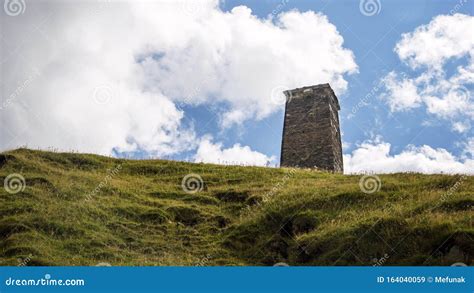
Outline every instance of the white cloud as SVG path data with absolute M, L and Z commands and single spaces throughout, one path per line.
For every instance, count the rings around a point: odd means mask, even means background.
M 413 32 L 402 34 L 402 39 L 397 44 L 395 49 L 400 59 L 406 62 L 413 68 L 425 66 L 441 69 L 445 62 L 452 58 L 460 58 L 464 56 L 473 54 L 474 40 L 469 34 L 474 26 L 474 18 L 470 16 L 461 14 L 456 14 L 452 15 L 440 15 L 434 18 L 429 24 L 418 27 Z
M 110 154 L 113 148 L 123 151 L 144 150 L 156 155 L 166 155 L 187 149 L 193 145 L 194 135 L 192 130 L 181 126 L 183 112 L 178 110 L 170 99 L 159 92 L 144 92 L 141 86 L 144 79 L 140 65 L 134 62 L 134 55 L 146 46 L 146 39 L 136 33 L 140 31 L 125 4 L 106 4 L 112 6 L 102 7 L 103 3 L 77 3 L 73 5 L 63 2 L 29 2 L 27 12 L 20 17 L 2 18 L 2 31 L 6 46 L 2 46 L 3 71 L 10 74 L 3 76 L 2 96 L 12 97 L 1 111 L 2 137 L 0 149 L 13 148 L 22 145 L 42 148 L 53 147 L 65 150 Z M 17 96 L 11 96 L 25 80 L 31 80 Z
M 391 144 L 381 141 L 366 141 L 350 154 L 344 154 L 344 164 L 345 174 L 365 172 L 383 173 L 406 172 L 416 172 L 432 174 L 435 173 L 459 173 L 474 174 L 474 157 L 461 159 L 442 148 L 435 149 L 429 146 L 425 145 L 418 147 L 410 146 L 398 154 L 390 154 Z
M 235 144 L 230 148 L 225 149 L 221 143 L 213 143 L 211 136 L 205 136 L 200 143 L 196 154 L 194 158 L 195 162 L 216 163 L 216 164 L 231 165 L 258 166 L 267 166 L 274 163 L 275 157 L 273 156 L 269 157 L 259 152 L 251 150 L 251 148 L 247 146 L 242 146 L 239 144 Z
M 391 72 L 382 80 L 388 92 L 382 94 L 382 98 L 386 98 L 392 111 L 401 111 L 418 107 L 420 106 L 422 100 L 417 91 L 417 87 L 414 82 L 414 81 L 407 78 L 400 79 L 395 72 Z
M 336 91 L 342 92 L 348 86 L 342 75 L 358 70 L 352 52 L 343 48 L 343 39 L 324 14 L 292 11 L 264 19 L 257 18 L 244 6 L 236 7 L 230 12 L 220 11 L 217 1 L 182 2 L 178 1 L 129 2 L 89 1 L 71 4 L 65 1 L 41 2 L 29 1 L 25 14 L 18 17 L 2 17 L 2 72 L 9 72 L 2 77 L 1 130 L 0 150 L 25 145 L 42 148 L 51 147 L 97 153 L 108 154 L 115 148 L 122 152 L 142 150 L 159 156 L 195 149 L 199 141 L 192 128 L 182 122 L 184 113 L 174 106 L 177 101 L 192 104 L 226 104 L 219 114 L 223 128 L 250 119 L 261 119 L 283 108 L 270 100 L 272 88 L 279 86 L 294 87 L 317 83 L 330 82 Z
M 472 88 L 474 84 L 474 39 L 469 35 L 474 27 L 474 17 L 460 14 L 436 16 L 428 25 L 423 25 L 417 28 L 412 32 L 403 34 L 401 40 L 396 44 L 395 51 L 401 60 L 407 64 L 414 72 L 410 77 L 406 74 L 393 71 L 381 80 L 387 90 L 381 96 L 388 104 L 392 111 L 405 111 L 424 105 L 429 113 L 441 119 L 445 119 L 451 122 L 453 130 L 460 132 L 467 132 L 470 128 L 470 124 L 464 121 L 474 119 L 474 104 L 472 100 Z M 450 71 L 451 61 L 461 63 Z
M 224 128 L 249 119 L 261 119 L 282 108 L 282 104 L 276 103 L 271 99 L 272 89 L 279 87 L 293 88 L 319 83 L 330 82 L 335 91 L 341 93 L 346 89 L 347 85 L 342 74 L 356 72 L 357 68 L 352 52 L 342 47 L 343 41 L 336 28 L 323 14 L 308 12 L 301 13 L 296 11 L 283 13 L 274 18 L 260 19 L 251 14 L 251 9 L 240 5 L 227 14 L 214 9 L 204 18 L 194 22 L 192 26 L 183 28 L 190 37 L 170 48 L 155 43 L 154 51 L 164 52 L 160 58 L 147 57 L 143 63 L 152 88 L 158 88 L 174 100 L 189 102 L 197 104 L 223 102 L 229 106 L 229 112 L 221 114 L 221 123 Z M 154 27 L 161 25 L 171 25 L 155 23 Z M 152 19 L 157 22 L 160 18 Z
M 463 148 L 463 152 L 462 157 L 465 159 L 469 159 L 469 158 L 474 160 L 474 137 L 470 137 L 466 142 L 460 144 Z
M 469 121 L 460 121 L 458 122 L 454 122 L 452 125 L 452 129 L 457 132 L 459 133 L 463 133 L 467 131 L 471 128 L 471 126 Z

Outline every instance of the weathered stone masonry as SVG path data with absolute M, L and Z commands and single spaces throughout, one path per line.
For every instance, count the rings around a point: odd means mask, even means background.
M 297 167 L 314 168 L 337 172 L 343 172 L 342 149 L 338 113 L 340 107 L 337 98 L 329 84 L 322 84 L 285 91 L 286 98 L 287 97 L 284 122 L 280 165 L 287 167 Z

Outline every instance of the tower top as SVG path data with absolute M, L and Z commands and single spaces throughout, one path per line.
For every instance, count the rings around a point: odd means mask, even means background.
M 323 91 L 327 92 L 332 98 L 337 107 L 337 110 L 340 110 L 340 106 L 337 97 L 328 82 L 323 84 L 314 85 L 310 86 L 307 86 L 290 90 L 284 91 L 284 93 L 288 100 L 295 98 L 304 97 L 302 96 L 310 95 L 314 96 L 314 93 L 320 93 Z

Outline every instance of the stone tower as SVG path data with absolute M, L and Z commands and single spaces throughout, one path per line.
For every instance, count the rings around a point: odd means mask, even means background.
M 285 91 L 286 99 L 286 104 L 281 151 L 281 158 L 280 165 L 286 167 L 296 167 L 315 168 L 335 172 L 343 172 L 342 148 L 338 114 L 340 107 L 337 98 L 329 84 L 322 84 Z

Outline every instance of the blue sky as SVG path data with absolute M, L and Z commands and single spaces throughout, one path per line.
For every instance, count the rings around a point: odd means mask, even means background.
M 86 1 L 71 5 L 58 1 L 26 1 L 26 8 L 18 12 L 4 8 L 2 19 L 2 71 L 7 72 L 2 81 L 1 117 L 2 121 L 0 151 L 25 145 L 42 149 L 50 148 L 137 158 L 155 157 L 229 164 L 274 165 L 279 162 L 284 108 L 273 100 L 275 91 L 321 83 L 330 83 L 338 95 L 341 107 L 340 118 L 343 136 L 345 169 L 349 172 L 384 172 L 415 171 L 429 173 L 474 173 L 474 104 L 472 98 L 474 79 L 474 4 L 472 0 L 436 1 L 355 0 L 351 1 L 266 0 L 262 1 L 181 1 L 122 2 Z

